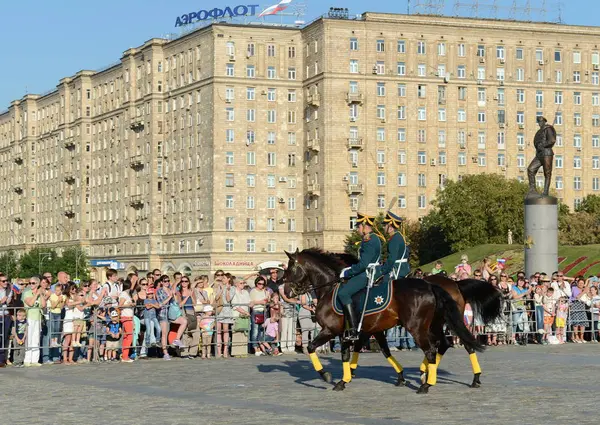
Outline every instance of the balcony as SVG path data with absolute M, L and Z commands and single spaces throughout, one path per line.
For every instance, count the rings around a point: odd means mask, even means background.
M 347 105 L 348 104 L 354 104 L 352 103 L 362 104 L 363 102 L 363 94 L 359 92 L 348 92 L 346 96 Z
M 74 175 L 69 173 L 67 174 L 66 174 L 63 180 L 64 180 L 64 182 L 70 185 L 74 184 L 76 181 L 76 179 Z
M 135 209 L 139 209 L 143 208 L 144 204 L 144 202 L 142 198 L 142 195 L 131 195 L 130 198 L 129 205 Z
M 22 224 L 23 220 L 21 216 L 19 215 L 18 215 L 13 218 L 13 221 L 18 224 Z
M 71 136 L 70 138 L 66 139 L 63 143 L 64 148 L 71 151 L 75 149 L 76 147 L 74 140 Z
M 357 149 L 355 148 L 362 150 L 363 148 L 363 142 L 362 138 L 348 138 L 348 142 L 347 143 L 348 149 Z
M 307 186 L 307 191 L 310 195 L 315 196 L 320 196 L 320 185 L 317 183 L 309 183 Z
M 141 155 L 137 155 L 130 158 L 130 168 L 134 169 L 136 171 L 142 170 L 144 167 L 144 163 L 142 159 L 143 159 Z
M 363 193 L 363 184 L 348 184 L 347 186 L 347 190 L 348 194 L 358 194 Z
M 314 151 L 318 152 L 320 150 L 319 143 L 320 140 L 318 139 L 310 139 L 308 140 L 307 141 L 307 148 Z
M 320 94 L 318 93 L 314 93 L 316 94 L 311 94 L 307 96 L 307 101 L 308 105 L 318 107 L 320 106 Z
M 17 194 L 21 195 L 23 192 L 23 188 L 19 186 L 15 186 L 14 188 L 13 186 L 13 191 Z
M 65 206 L 64 216 L 71 219 L 75 217 L 75 213 L 74 209 L 72 205 Z
M 139 118 L 138 118 L 131 120 L 130 129 L 132 130 L 136 133 L 143 131 L 145 124 L 143 120 Z
M 14 159 L 13 157 L 13 162 L 18 165 L 24 164 L 23 163 L 23 159 L 21 154 L 15 154 Z

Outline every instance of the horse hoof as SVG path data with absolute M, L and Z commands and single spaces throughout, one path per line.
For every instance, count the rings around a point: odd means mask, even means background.
M 402 372 L 398 374 L 397 380 L 395 384 L 395 386 L 399 387 L 401 386 L 405 386 L 407 385 L 407 381 L 405 379 L 403 375 L 403 372 Z
M 324 382 L 328 383 L 328 384 L 332 383 L 333 380 L 332 375 L 330 372 L 325 371 L 321 371 L 320 374 L 320 375 Z
M 340 381 L 334 386 L 333 391 L 343 391 L 345 388 L 346 383 L 344 381 Z
M 420 385 L 422 386 L 418 389 L 417 394 L 427 394 L 429 389 L 430 385 L 425 383 L 426 384 Z
M 351 369 L 351 377 L 354 379 L 356 377 L 356 373 L 355 369 Z
M 470 388 L 480 388 L 481 386 L 481 384 L 477 382 L 474 381 L 470 386 Z
M 427 374 L 425 372 L 421 372 L 420 378 L 422 385 L 426 384 L 426 382 Z

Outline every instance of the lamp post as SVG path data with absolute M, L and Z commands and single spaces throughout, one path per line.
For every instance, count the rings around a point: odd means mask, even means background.
M 75 279 L 78 280 L 79 280 L 78 275 L 78 268 L 79 262 L 81 258 L 84 254 L 88 254 L 87 253 L 83 248 L 76 254 L 75 274 Z
M 39 263 L 39 267 L 38 271 L 41 276 L 42 273 L 42 263 L 44 259 L 52 258 L 51 257 L 51 253 L 49 252 L 45 252 L 47 253 L 39 253 L 38 255 Z

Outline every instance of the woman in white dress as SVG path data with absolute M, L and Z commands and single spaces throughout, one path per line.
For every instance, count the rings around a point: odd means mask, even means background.
M 76 306 L 79 302 L 76 297 L 77 291 L 77 287 L 74 283 L 70 283 L 66 292 L 67 300 L 65 307 L 65 313 L 63 325 L 63 342 L 62 347 L 63 363 L 68 365 L 74 363 L 73 361 L 74 351 L 72 345 L 72 339 L 74 328 L 75 312 Z

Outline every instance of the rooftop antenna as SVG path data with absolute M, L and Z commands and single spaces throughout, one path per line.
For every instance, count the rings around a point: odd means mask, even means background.
M 527 0 L 525 4 L 524 10 L 524 14 L 527 18 L 528 21 L 531 21 L 531 0 Z
M 407 3 L 407 15 L 410 15 L 410 0 L 408 0 Z
M 512 5 L 509 12 L 509 18 L 510 20 L 514 20 L 516 19 L 517 5 L 517 0 L 513 0 Z

